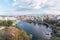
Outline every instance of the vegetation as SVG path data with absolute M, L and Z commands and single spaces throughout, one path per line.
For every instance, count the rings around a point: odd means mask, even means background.
M 32 34 L 29 35 L 24 31 L 15 26 L 11 25 L 13 24 L 13 21 L 9 20 L 10 21 L 1 21 L 0 19 L 0 26 L 4 26 L 4 29 L 1 29 L 0 32 L 0 40 L 32 40 Z
M 0 26 L 8 26 L 8 27 L 12 25 L 13 23 L 14 22 L 10 20 L 8 21 L 1 21 L 0 19 Z
M 20 29 L 15 26 L 14 27 L 12 26 L 8 27 L 7 27 L 1 30 L 0 31 L 0 40 L 32 40 L 32 34 L 29 35 L 24 31 Z
M 60 35 L 57 34 L 57 30 L 58 32 L 57 27 L 60 27 L 60 23 L 58 21 L 54 20 L 49 20 L 48 16 L 47 18 L 43 20 L 44 23 L 45 22 L 52 25 L 53 26 L 52 29 L 52 33 L 53 31 L 52 36 L 54 35 L 54 38 L 50 40 L 60 40 L 59 37 L 60 39 L 60 37 L 57 36 L 60 36 Z M 42 22 L 42 21 L 35 20 L 35 21 L 30 20 L 26 20 L 26 22 L 33 23 L 31 22 L 36 23 L 34 22 L 38 23 Z M 36 40 L 44 40 L 40 38 L 39 38 Z
M 60 37 L 55 37 L 50 40 L 60 40 Z
M 50 24 L 54 26 L 52 28 L 53 36 L 52 34 L 53 38 L 50 40 L 60 40 L 60 33 L 56 31 L 59 31 L 60 29 L 60 23 L 58 21 L 54 20 L 49 20 L 48 18 L 45 20 L 43 21 Z M 57 33 L 58 33 L 58 34 L 57 35 Z
M 46 20 L 48 19 L 44 20 L 44 22 L 54 25 L 59 22 L 55 20 Z
M 10 21 L 1 21 L 0 19 L 0 26 L 6 26 L 4 29 L 0 30 L 0 40 L 32 40 L 32 34 L 29 34 L 29 35 L 24 31 L 15 26 L 12 26 L 13 22 L 14 21 L 8 20 Z M 58 32 L 57 27 L 60 27 L 60 23 L 58 21 L 54 20 L 49 20 L 48 18 L 42 21 L 50 24 L 53 25 L 52 30 L 53 34 L 55 34 L 53 38 L 50 40 L 60 40 L 60 35 L 57 34 L 57 30 Z M 36 23 L 36 22 L 39 23 L 41 22 L 41 20 L 32 20 L 34 21 L 30 20 L 25 20 L 26 22 L 33 23 L 31 22 Z M 39 38 L 38 36 L 37 40 L 44 40 L 46 39 Z M 59 28 L 59 30 L 60 30 L 60 29 Z

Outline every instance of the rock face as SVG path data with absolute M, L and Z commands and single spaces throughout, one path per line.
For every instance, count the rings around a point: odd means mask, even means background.
M 23 31 L 16 27 L 8 27 L 2 30 L 0 30 L 0 40 L 31 40 L 32 39 L 32 35 L 26 35 L 28 34 L 24 31 Z

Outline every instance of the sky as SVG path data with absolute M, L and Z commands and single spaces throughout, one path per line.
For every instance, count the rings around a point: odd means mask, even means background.
M 57 14 L 55 15 L 59 14 L 60 16 L 60 0 L 0 0 L 0 15 L 19 15 L 32 14 L 55 14 L 53 15 Z

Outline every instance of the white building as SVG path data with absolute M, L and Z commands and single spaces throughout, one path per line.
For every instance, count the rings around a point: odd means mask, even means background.
M 0 20 L 17 20 L 17 18 L 13 17 L 6 16 L 4 17 L 0 16 Z

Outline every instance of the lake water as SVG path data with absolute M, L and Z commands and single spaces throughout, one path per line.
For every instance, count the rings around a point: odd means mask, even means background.
M 29 34 L 32 34 L 33 36 L 33 40 L 35 40 L 34 36 L 35 37 L 42 37 L 48 39 L 50 39 L 52 31 L 51 27 L 49 26 L 50 27 L 46 27 L 46 25 L 35 23 L 37 24 L 31 23 L 32 24 L 25 22 L 21 21 L 16 24 L 16 25 L 21 29 L 25 31 Z

